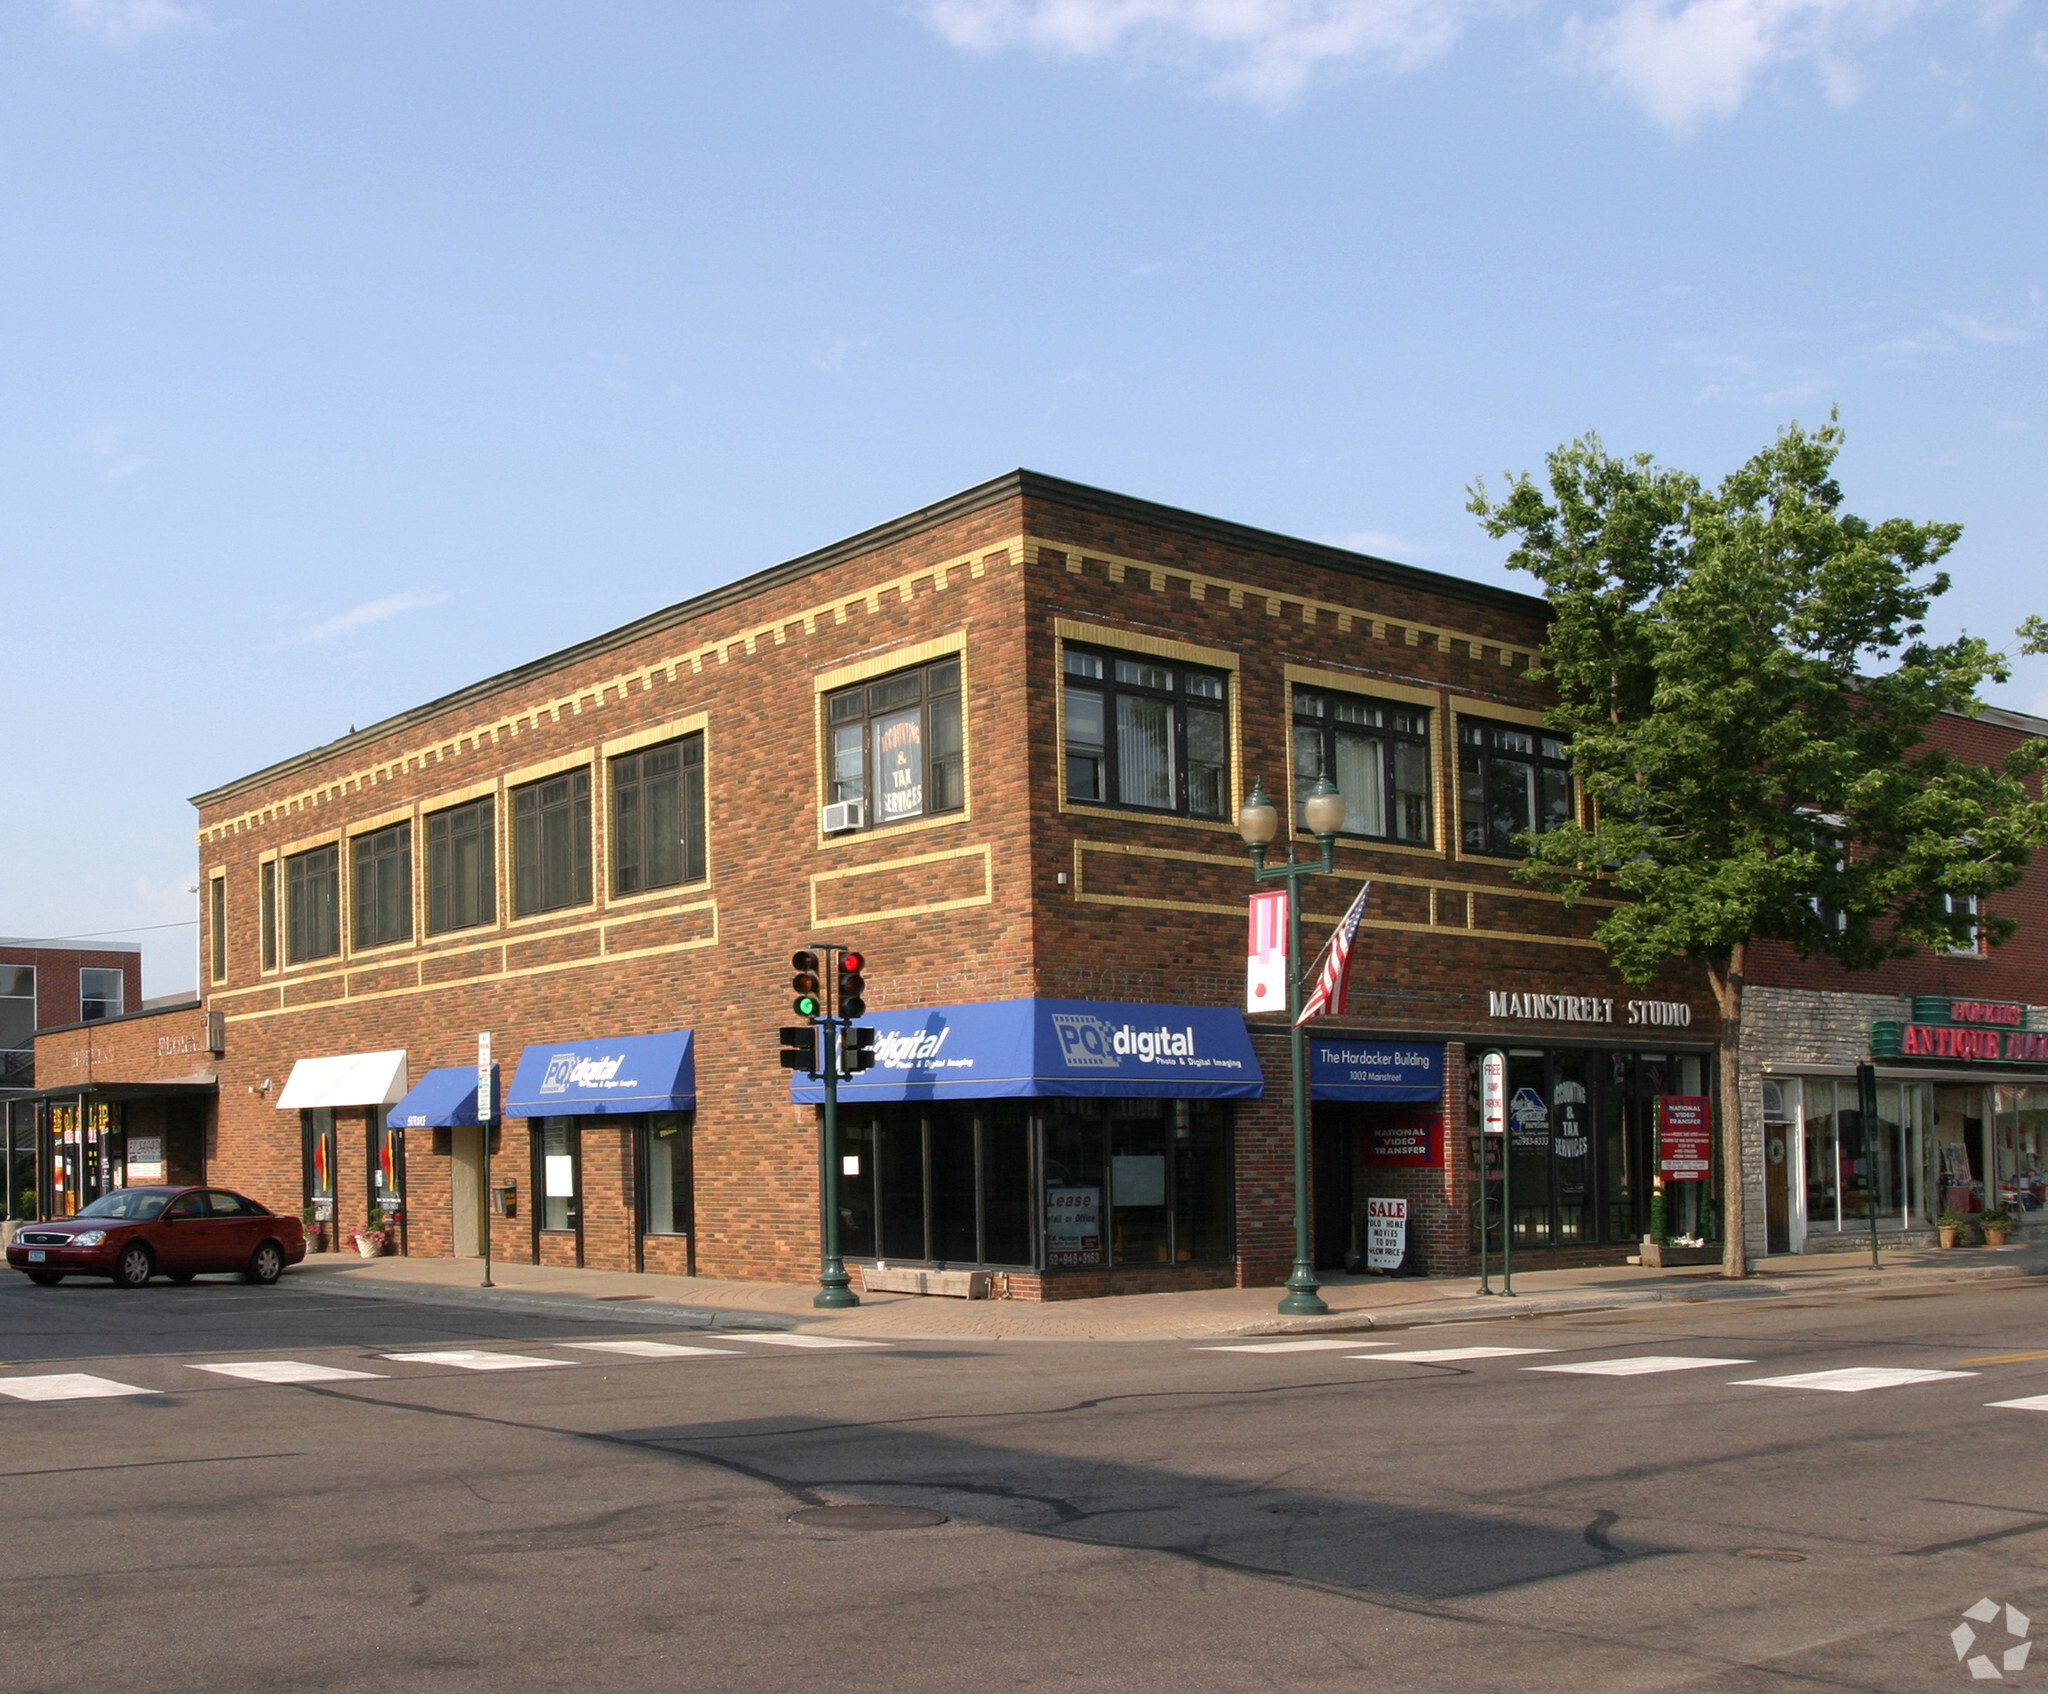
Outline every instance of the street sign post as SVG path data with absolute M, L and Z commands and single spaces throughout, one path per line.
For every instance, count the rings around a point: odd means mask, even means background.
M 1864 1063 L 1855 1067 L 1859 1102 L 1859 1119 L 1866 1171 L 1865 1186 L 1872 1268 L 1881 1268 L 1877 1214 L 1877 1175 L 1881 1164 L 1875 1155 L 1875 1139 L 1878 1120 L 1877 1079 L 1875 1065 Z M 1988 1204 L 1997 1204 L 1996 1198 L 1987 1185 Z
M 482 1188 L 479 1196 L 482 1240 L 483 1273 L 481 1286 L 488 1289 L 494 1286 L 491 1274 L 491 1231 L 493 1103 L 491 1082 L 492 1068 L 492 1038 L 489 1031 L 479 1032 L 477 1060 L 477 1116 L 482 1143 Z
M 1512 1296 L 1511 1145 L 1507 1130 L 1507 1087 L 1505 1054 L 1496 1048 L 1483 1053 L 1480 1065 L 1482 1134 L 1482 1150 L 1487 1146 L 1489 1137 L 1500 1137 L 1501 1194 L 1503 1297 Z M 1493 1294 L 1488 1278 L 1488 1226 L 1490 1206 L 1482 1151 L 1480 1189 L 1482 1295 Z

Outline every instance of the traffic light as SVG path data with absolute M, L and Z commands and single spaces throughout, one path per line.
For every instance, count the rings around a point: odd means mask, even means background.
M 857 1019 L 866 1012 L 864 996 L 865 982 L 863 971 L 865 962 L 863 954 L 847 950 L 838 960 L 836 1005 L 837 1015 L 844 1018 Z
M 811 1018 L 821 1015 L 822 1009 L 818 955 L 806 950 L 800 950 L 792 956 L 793 975 L 792 986 L 797 993 L 791 1007 L 800 1017 Z
M 815 1025 L 805 1024 L 796 1026 L 784 1026 L 780 1031 L 781 1048 L 780 1061 L 782 1068 L 817 1074 L 818 1033 Z
M 875 1063 L 875 1047 L 876 1033 L 873 1028 L 856 1027 L 845 1031 L 841 1046 L 842 1074 L 850 1076 L 873 1067 Z

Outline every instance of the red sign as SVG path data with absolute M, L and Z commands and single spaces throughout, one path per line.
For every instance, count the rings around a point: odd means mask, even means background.
M 2007 1030 L 1907 1023 L 1901 1028 L 1900 1052 L 1901 1056 L 1934 1057 L 1966 1061 L 2048 1061 L 2048 1031 Z
M 1441 1111 L 1418 1110 L 1376 1114 L 1369 1127 L 1368 1163 L 1378 1167 L 1438 1167 L 1444 1163 L 1443 1118 Z
M 1950 1019 L 1956 1023 L 2000 1025 L 2018 1027 L 2026 1022 L 2027 1007 L 2022 1004 L 1986 1002 L 1969 1000 L 1951 1000 L 1949 1008 Z
M 1706 1181 L 1711 1167 L 1711 1101 L 1705 1097 L 1659 1096 L 1656 1100 L 1659 1147 L 1659 1171 L 1667 1181 Z

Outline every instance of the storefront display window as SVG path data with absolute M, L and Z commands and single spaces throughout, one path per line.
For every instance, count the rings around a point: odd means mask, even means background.
M 1032 1263 L 1030 1114 L 1022 1101 L 885 1106 L 849 1112 L 842 1123 L 840 1192 L 843 1251 L 850 1257 L 893 1262 L 1026 1266 Z
M 312 1209 L 316 1222 L 328 1222 L 334 1218 L 336 1153 L 334 1114 L 331 1108 L 301 1109 L 302 1156 L 304 1204 Z
M 1197 1101 L 1057 1099 L 1046 1121 L 1046 1189 L 1047 1267 L 1186 1262 L 1227 1257 L 1231 1249 L 1228 1112 L 1218 1103 Z
M 539 1228 L 544 1231 L 569 1231 L 577 1228 L 581 1202 L 580 1133 L 576 1119 L 564 1117 L 536 1119 L 533 1137 L 536 1163 L 535 1188 L 541 1199 L 536 1214 Z
M 644 1232 L 651 1234 L 688 1234 L 692 1226 L 692 1113 L 650 1113 L 643 1122 L 642 1138 L 645 1203 Z
M 106 1192 L 126 1185 L 122 1107 L 118 1102 L 52 1103 L 49 1109 L 50 1160 L 52 1216 L 70 1216 Z
M 2048 1150 L 2048 1088 L 1998 1086 L 1993 1092 L 1993 1129 L 2002 1207 L 2017 1220 L 2022 1212 L 2041 1208 L 2048 1200 L 2048 1167 L 2044 1167 L 2044 1150 Z
M 1877 1122 L 1864 1125 L 1854 1078 L 1785 1078 L 1780 1084 L 1780 1111 L 1799 1116 L 1805 1231 L 1822 1234 L 1868 1226 L 1873 1207 L 1882 1228 L 1908 1227 L 1928 1222 L 1927 1169 L 1934 1106 L 1928 1084 L 1879 1082 Z

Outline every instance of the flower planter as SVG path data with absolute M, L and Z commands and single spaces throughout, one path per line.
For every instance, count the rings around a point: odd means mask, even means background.
M 1944 1227 L 1938 1230 L 1940 1246 L 1943 1249 L 1952 1249 L 1957 1246 L 1957 1229 Z
M 368 1231 L 354 1233 L 351 1238 L 360 1256 L 370 1258 L 379 1256 L 384 1252 L 387 1238 L 383 1231 Z
M 1989 1226 L 1985 1226 L 1984 1233 L 1986 1245 L 1992 1247 L 2003 1247 L 2006 1243 L 2008 1235 L 2007 1230 Z

